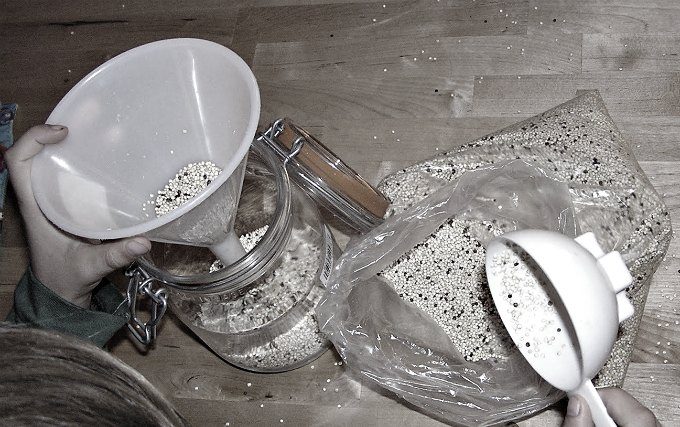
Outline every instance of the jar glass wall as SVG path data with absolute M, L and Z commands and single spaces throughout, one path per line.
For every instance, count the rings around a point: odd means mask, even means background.
M 228 362 L 245 369 L 263 372 L 278 372 L 297 368 L 316 358 L 328 348 L 329 342 L 320 334 L 314 315 L 314 309 L 321 297 L 327 276 L 339 250 L 313 201 L 296 185 L 290 181 L 280 161 L 265 148 L 256 143 L 251 151 L 234 228 L 248 254 L 236 263 L 223 268 L 212 253 L 206 248 L 160 243 L 155 243 L 151 253 L 141 261 L 142 267 L 168 284 L 169 302 L 172 311 L 214 351 Z

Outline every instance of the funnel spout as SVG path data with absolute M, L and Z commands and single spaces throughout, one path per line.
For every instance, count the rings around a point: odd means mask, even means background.
M 209 247 L 215 256 L 220 259 L 224 266 L 228 266 L 234 263 L 243 257 L 246 253 L 236 233 L 232 230 L 223 241 Z

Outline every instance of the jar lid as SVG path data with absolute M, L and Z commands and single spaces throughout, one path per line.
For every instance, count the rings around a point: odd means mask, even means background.
M 348 226 L 361 233 L 367 232 L 382 222 L 385 213 L 390 203 L 388 199 L 340 159 L 317 139 L 303 128 L 295 124 L 288 118 L 276 120 L 267 130 L 257 136 L 258 140 L 264 142 L 279 155 L 292 180 L 302 187 L 320 206 L 326 209 Z

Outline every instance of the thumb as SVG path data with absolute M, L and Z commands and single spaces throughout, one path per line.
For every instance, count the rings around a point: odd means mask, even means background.
M 88 245 L 88 259 L 86 265 L 90 265 L 89 273 L 90 277 L 93 281 L 98 280 L 110 273 L 120 268 L 125 267 L 132 263 L 136 258 L 145 254 L 151 249 L 151 243 L 146 237 L 137 237 L 125 239 L 114 242 L 91 246 Z
M 21 202 L 27 203 L 31 203 L 33 199 L 30 176 L 31 172 L 31 159 L 40 152 L 45 144 L 52 144 L 62 140 L 68 135 L 68 128 L 58 125 L 39 125 L 31 128 L 5 153 L 5 157 L 10 174 L 10 178 L 17 194 Z
M 565 419 L 561 427 L 591 427 L 594 425 L 588 404 L 580 395 L 574 395 L 569 398 Z
M 57 125 L 38 125 L 31 128 L 23 135 L 19 139 L 7 153 L 15 163 L 28 160 L 40 152 L 45 144 L 52 144 L 62 140 L 68 135 L 68 130 L 65 126 Z

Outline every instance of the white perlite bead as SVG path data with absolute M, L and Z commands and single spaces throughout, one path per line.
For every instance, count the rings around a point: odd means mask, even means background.
M 513 345 L 497 313 L 487 284 L 484 265 L 485 249 L 476 237 L 480 231 L 495 235 L 501 233 L 501 227 L 491 223 L 484 224 L 452 219 L 442 225 L 425 241 L 419 244 L 380 273 L 392 286 L 402 299 L 414 305 L 429 315 L 448 335 L 459 352 L 469 361 L 474 361 L 505 357 Z
M 191 163 L 179 170 L 175 177 L 169 180 L 163 189 L 158 191 L 154 201 L 154 198 L 144 203 L 154 206 L 156 215 L 160 217 L 172 211 L 193 198 L 210 184 L 220 173 L 221 169 L 209 160 L 196 163 Z
M 214 333 L 225 334 L 225 340 L 229 340 L 228 335 L 236 333 L 247 333 L 284 321 L 284 316 L 290 316 L 290 312 L 300 307 L 309 307 L 300 312 L 299 319 L 281 334 L 273 336 L 271 340 L 265 344 L 251 347 L 245 352 L 230 352 L 228 360 L 240 366 L 260 370 L 276 370 L 301 363 L 327 348 L 327 342 L 321 334 L 311 308 L 317 305 L 323 292 L 318 276 L 318 271 L 323 253 L 317 245 L 308 242 L 298 246 L 294 252 L 285 252 L 277 267 L 238 298 L 217 295 L 205 298 L 198 308 L 194 322 L 201 327 Z M 252 251 L 268 230 L 268 224 L 249 233 L 240 236 L 240 241 L 246 252 Z M 215 272 L 225 267 L 217 259 L 210 268 L 210 272 Z M 293 230 L 291 239 L 300 242 L 305 241 L 304 236 L 299 235 L 299 231 Z
M 528 358 L 542 359 L 548 357 L 557 360 L 566 351 L 573 351 L 571 341 L 567 333 L 565 324 L 550 296 L 550 290 L 551 286 L 547 278 L 529 255 L 515 245 L 509 245 L 507 249 L 492 258 L 490 265 L 491 274 L 500 279 L 499 285 L 503 291 L 502 295 L 505 300 L 497 302 L 499 307 L 504 307 L 510 316 L 506 319 L 508 327 L 515 331 L 516 345 L 523 346 Z
M 440 151 L 438 156 L 408 167 L 385 178 L 377 187 L 392 201 L 387 217 L 402 212 L 439 189 L 447 182 L 453 182 L 469 171 L 517 159 L 533 164 L 568 185 L 572 201 L 577 209 L 576 220 L 582 232 L 593 231 L 600 243 L 609 250 L 618 250 L 623 256 L 632 259 L 627 266 L 636 281 L 626 290 L 635 308 L 635 315 L 620 325 L 620 331 L 611 356 L 594 381 L 595 386 L 621 386 L 629 363 L 654 271 L 669 247 L 672 234 L 670 216 L 667 208 L 639 167 L 627 142 L 610 117 L 599 95 L 594 92 L 589 92 L 544 113 L 446 152 Z M 661 363 L 663 359 L 659 355 L 655 360 Z M 481 76 L 476 82 L 484 82 Z
M 285 252 L 282 261 L 272 273 L 260 280 L 240 297 L 235 299 L 229 295 L 224 299 L 211 298 L 201 306 L 201 311 L 198 315 L 203 327 L 214 332 L 233 333 L 239 333 L 249 331 L 261 327 L 282 317 L 296 304 L 305 298 L 316 279 L 315 275 L 319 265 L 320 250 L 316 245 L 301 245 L 295 253 Z M 266 233 L 269 226 L 264 226 L 238 238 L 246 251 L 250 251 Z M 213 272 L 223 268 L 218 259 L 211 267 L 209 271 Z
M 231 359 L 242 366 L 253 367 L 263 369 L 276 369 L 281 367 L 290 366 L 302 361 L 324 349 L 326 345 L 318 328 L 318 324 L 312 315 L 306 315 L 293 328 L 264 345 L 253 348 L 246 354 L 233 355 Z
M 249 233 L 247 233 L 239 237 L 239 240 L 243 248 L 246 253 L 250 252 L 257 244 L 262 238 L 265 234 L 269 227 L 269 225 L 266 225 Z M 209 272 L 212 273 L 224 268 L 224 266 L 221 261 L 217 258 L 210 267 Z

